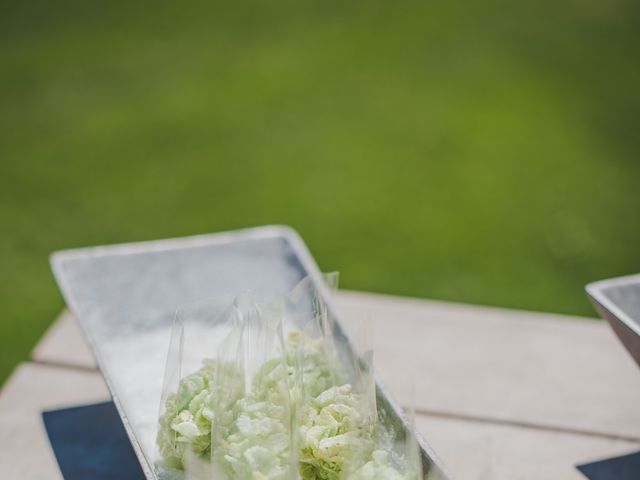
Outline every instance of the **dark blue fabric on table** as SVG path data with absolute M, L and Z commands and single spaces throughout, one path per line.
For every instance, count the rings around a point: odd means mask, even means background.
M 591 480 L 640 480 L 640 452 L 630 454 L 576 466 L 576 468 Z
M 113 402 L 97 404 L 44 412 L 42 414 L 46 430 L 61 471 L 65 480 L 145 480 L 143 473 Z

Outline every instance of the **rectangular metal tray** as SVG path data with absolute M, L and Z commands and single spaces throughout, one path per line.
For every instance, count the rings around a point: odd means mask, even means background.
M 269 226 L 238 231 L 165 240 L 69 250 L 54 253 L 51 258 L 52 269 L 67 304 L 76 316 L 100 367 L 147 480 L 157 480 L 152 461 L 155 455 L 155 438 L 166 356 L 176 307 L 205 299 L 225 307 L 239 293 L 250 290 L 265 301 L 283 297 L 303 278 L 309 274 L 326 299 L 340 335 L 344 335 L 323 282 L 318 268 L 298 234 L 288 227 Z M 448 478 L 440 462 L 423 439 L 417 438 L 422 451 L 425 478 L 431 480 Z M 378 405 L 390 420 L 405 428 L 408 422 L 378 380 L 377 385 Z
M 627 276 L 599 281 L 591 283 L 586 286 L 587 293 L 598 313 L 607 320 L 614 331 L 636 362 L 640 367 L 640 275 Z

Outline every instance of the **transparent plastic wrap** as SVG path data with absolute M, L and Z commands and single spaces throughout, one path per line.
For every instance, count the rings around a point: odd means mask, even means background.
M 281 304 L 259 305 L 246 296 L 235 302 L 228 320 L 234 327 L 218 348 L 217 375 L 212 398 L 217 402 L 213 407 L 215 420 L 212 430 L 212 464 L 216 473 L 215 479 L 262 480 L 284 480 L 296 478 L 296 452 L 292 448 L 293 422 L 285 347 L 282 332 Z
M 289 324 L 301 326 L 301 331 L 290 334 L 288 338 L 295 344 L 297 382 L 300 387 L 296 392 L 297 413 L 296 418 L 298 448 L 300 453 L 300 476 L 303 480 L 326 479 L 364 480 L 368 479 L 415 480 L 424 478 L 419 448 L 412 429 L 408 430 L 386 421 L 384 412 L 377 412 L 376 390 L 371 343 L 370 324 L 364 320 L 354 339 L 352 348 L 346 348 L 346 336 L 336 334 L 337 329 L 320 292 L 312 281 L 307 277 L 292 291 L 286 302 L 285 316 L 293 319 Z M 338 287 L 338 273 L 324 275 L 325 284 L 332 290 Z
M 158 453 L 155 463 L 160 478 L 181 478 L 188 463 L 192 465 L 198 458 L 208 462 L 211 455 L 211 434 L 216 402 L 214 397 L 218 367 L 216 358 L 220 340 L 231 334 L 234 326 L 228 322 L 219 306 L 212 303 L 201 302 L 179 308 L 176 313 L 167 357 L 156 441 Z
M 168 354 L 157 438 L 158 451 L 157 468 L 160 477 L 227 480 L 321 480 L 414 479 L 423 478 L 419 448 L 411 431 L 386 424 L 384 412 L 377 411 L 373 358 L 366 326 L 358 336 L 361 349 L 345 348 L 346 336 L 338 335 L 322 295 L 310 278 L 304 278 L 285 298 L 266 304 L 257 303 L 250 293 L 241 295 L 223 312 L 217 306 L 204 303 L 190 305 L 177 312 Z M 328 274 L 323 278 L 331 289 L 337 288 L 338 274 Z
M 282 326 L 281 303 L 259 304 L 252 299 L 251 294 L 244 294 L 222 313 L 214 305 L 205 303 L 190 305 L 178 310 L 169 349 L 157 439 L 158 451 L 157 471 L 162 478 L 192 478 L 285 480 L 295 478 L 296 462 L 291 449 L 292 417 Z

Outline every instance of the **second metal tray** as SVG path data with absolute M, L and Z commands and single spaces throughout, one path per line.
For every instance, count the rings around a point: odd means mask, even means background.
M 640 275 L 632 275 L 623 277 L 604 280 L 591 283 L 586 286 L 587 293 L 599 314 L 608 321 L 613 330 L 639 366 L 640 366 Z

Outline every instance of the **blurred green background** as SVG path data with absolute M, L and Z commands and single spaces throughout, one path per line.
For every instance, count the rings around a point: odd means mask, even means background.
M 49 253 L 57 249 L 203 233 L 271 223 L 290 224 L 302 234 L 322 269 L 340 269 L 345 288 L 573 314 L 594 315 L 582 289 L 591 280 L 640 271 L 640 54 L 640 4 L 634 1 L 552 0 L 459 2 L 385 1 L 106 2 L 108 1 L 2 2 L 0 22 L 0 382 L 28 352 L 64 305 L 47 265 Z

